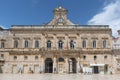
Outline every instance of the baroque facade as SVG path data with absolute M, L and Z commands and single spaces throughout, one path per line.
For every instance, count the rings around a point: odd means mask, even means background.
M 111 69 L 114 68 L 113 64 L 114 62 L 112 46 L 112 32 L 108 25 L 80 25 L 72 23 L 67 17 L 67 10 L 60 6 L 59 7 L 53 10 L 54 16 L 54 18 L 48 23 L 44 25 L 12 25 L 11 28 L 7 29 L 0 29 L 0 58 L 0 72 L 7 73 L 83 73 L 81 72 L 90 73 L 110 73 Z

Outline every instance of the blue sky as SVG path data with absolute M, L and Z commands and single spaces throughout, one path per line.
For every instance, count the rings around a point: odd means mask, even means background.
M 120 3 L 120 0 L 0 0 L 0 26 L 2 26 L 6 28 L 10 28 L 12 24 L 13 25 L 41 25 L 46 23 L 50 21 L 53 17 L 53 15 L 52 10 L 60 5 L 67 9 L 68 9 L 69 13 L 68 14 L 68 18 L 73 22 L 81 25 L 92 24 L 105 24 L 110 25 L 114 30 L 113 26 L 117 26 L 116 31 L 118 28 L 119 30 L 120 19 L 119 15 L 120 11 L 119 7 Z M 109 12 L 114 14 L 108 14 Z M 112 34 L 114 35 L 118 34 L 116 33 Z M 116 22 L 116 20 L 118 21 L 117 23 L 113 23 Z M 114 20 L 113 22 L 113 19 L 116 19 Z M 113 31 L 114 33 L 115 31 L 115 30 Z M 113 17 L 114 16 L 116 17 Z

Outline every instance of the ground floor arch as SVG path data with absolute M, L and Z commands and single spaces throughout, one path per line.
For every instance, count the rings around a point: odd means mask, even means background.
M 76 62 L 77 62 L 75 58 L 69 58 L 68 62 L 69 66 L 69 73 L 76 73 L 77 72 L 76 70 L 77 66 L 76 68 Z
M 58 72 L 59 73 L 64 73 L 65 71 L 65 62 L 64 58 L 60 57 L 57 59 Z
M 46 58 L 45 61 L 45 73 L 53 73 L 53 60 L 50 58 Z

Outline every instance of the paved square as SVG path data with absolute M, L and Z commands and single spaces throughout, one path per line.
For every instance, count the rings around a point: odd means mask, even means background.
M 116 74 L 118 75 L 109 75 L 95 74 L 91 75 L 77 74 L 0 74 L 0 80 L 120 80 L 120 75 Z

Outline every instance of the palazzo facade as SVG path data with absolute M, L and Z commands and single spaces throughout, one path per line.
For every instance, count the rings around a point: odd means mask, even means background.
M 11 28 L 7 29 L 0 29 L 0 72 L 7 73 L 83 73 L 81 72 L 90 73 L 108 73 L 110 72 L 114 62 L 113 61 L 112 40 L 112 32 L 108 25 L 80 25 L 72 23 L 67 17 L 67 10 L 60 6 L 59 7 L 53 10 L 54 16 L 54 17 L 49 23 L 42 25 L 12 25 Z

